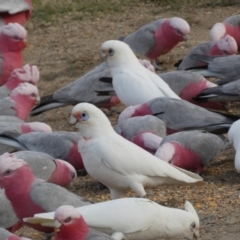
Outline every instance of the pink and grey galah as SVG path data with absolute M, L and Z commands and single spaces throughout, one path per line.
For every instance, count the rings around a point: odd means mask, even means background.
M 226 19 L 221 23 L 216 23 L 212 28 L 210 31 L 209 35 L 209 39 L 212 41 L 214 41 L 222 38 L 227 35 L 229 35 L 233 37 L 236 41 L 238 46 L 238 49 L 240 49 L 240 14 L 237 15 L 229 17 Z
M 224 56 L 228 55 L 237 54 L 238 50 L 238 47 L 236 42 L 234 38 L 228 35 L 225 36 L 225 37 L 215 41 L 205 42 L 198 45 L 191 50 L 186 57 L 183 58 L 178 66 L 174 65 L 178 67 L 178 70 L 185 70 L 193 67 L 206 65 L 206 63 L 195 60 L 194 61 L 191 57 L 192 54 L 197 54 L 205 56 L 211 56 L 215 55 L 220 56 Z
M 167 133 L 170 134 L 181 131 L 188 130 L 204 130 L 209 132 L 221 134 L 227 132 L 233 122 L 239 119 L 239 117 L 230 115 L 213 112 L 196 105 L 190 103 L 184 100 L 173 99 L 167 98 L 161 97 L 163 98 L 156 98 L 146 103 L 126 108 L 120 115 L 118 121 L 132 117 L 150 115 L 156 116 L 165 122 L 167 129 Z
M 10 76 L 12 71 L 17 68 L 21 68 L 23 66 L 22 51 L 26 46 L 25 42 L 27 37 L 27 32 L 24 27 L 23 27 L 17 23 L 9 23 L 9 24 L 1 28 L 0 35 L 0 57 L 1 61 L 0 65 L 1 69 L 0 76 L 0 86 L 4 85 L 8 80 Z
M 173 165 L 199 174 L 203 172 L 204 166 L 209 166 L 211 162 L 220 154 L 224 147 L 224 142 L 217 136 L 213 134 L 205 132 L 197 131 L 184 131 L 173 134 L 167 136 L 163 138 L 158 149 L 155 154 L 155 156 Z
M 72 240 L 105 240 L 114 240 L 112 237 L 96 230 L 92 229 L 89 228 L 84 219 L 81 215 L 73 206 L 67 205 L 63 205 L 56 210 L 54 215 L 55 239 L 56 240 L 65 240 L 63 239 Z
M 36 179 L 31 170 L 27 164 L 24 160 L 10 157 L 7 160 L 6 157 L 0 156 L 0 187 L 4 189 L 6 197 L 11 203 L 15 213 L 17 217 L 21 220 L 26 217 L 30 217 L 38 213 L 44 212 L 55 211 L 59 207 L 65 204 L 68 204 L 77 207 L 79 207 L 90 204 L 90 203 L 80 196 L 76 195 L 62 187 L 55 184 L 49 183 L 45 181 L 40 179 Z M 42 227 L 38 225 L 34 225 L 34 228 L 40 231 L 48 232 L 52 232 L 54 229 L 47 227 Z
M 162 138 L 166 136 L 166 126 L 164 122 L 158 118 L 154 116 L 148 115 L 149 116 L 144 116 L 131 118 L 120 121 L 114 128 L 117 133 L 132 142 L 146 150 L 151 153 L 154 154 L 160 145 Z
M 37 85 L 40 75 L 37 66 L 27 64 L 22 67 L 23 68 L 14 69 L 11 74 L 8 80 L 4 85 L 0 87 L 0 99 L 4 98 L 10 95 L 11 91 L 17 87 L 22 83 L 27 82 L 34 85 Z
M 0 240 L 30 240 L 29 238 L 21 237 L 18 236 L 13 234 L 2 228 L 0 228 Z
M 229 82 L 238 80 L 240 77 L 240 67 L 239 69 L 240 61 L 240 56 L 238 55 L 222 56 L 219 57 L 215 56 L 204 56 L 196 54 L 193 54 L 191 57 L 192 59 L 200 61 L 207 63 L 207 65 L 206 66 L 196 67 L 188 69 L 189 71 L 196 72 L 206 77 L 213 77 L 219 79 L 214 83 L 221 85 Z
M 2 119 L 6 122 L 0 121 L 0 134 L 4 133 L 5 132 L 13 132 L 21 134 L 24 134 L 32 132 L 52 132 L 52 130 L 50 126 L 44 123 L 40 122 L 28 122 L 30 123 L 22 122 L 12 122 L 12 119 Z M 15 151 L 16 148 L 13 145 L 13 147 L 3 144 L 0 143 L 0 154 L 2 154 L 6 152 L 10 152 Z
M 198 101 L 195 99 L 202 91 L 216 87 L 217 85 L 209 81 L 199 74 L 194 72 L 185 71 L 181 71 L 179 70 L 161 74 L 159 75 L 169 86 L 180 98 L 187 101 L 200 106 L 206 108 L 217 110 L 225 110 L 224 104 L 221 103 L 221 101 L 210 102 Z
M 10 0 L 6 1 L 4 0 L 0 0 L 0 29 L 3 25 L 7 25 L 9 23 L 17 23 L 23 25 L 25 24 L 30 17 L 32 12 L 32 9 L 31 0 Z
M 221 103 L 227 102 L 231 102 L 240 101 L 240 79 L 232 82 L 227 83 L 219 86 L 214 86 L 216 87 L 206 89 L 201 91 L 194 99 L 201 104 L 213 104 L 216 102 L 223 102 Z
M 32 108 L 40 102 L 39 92 L 38 91 L 37 87 L 31 84 L 27 83 L 21 83 L 18 87 L 13 90 L 9 96 L 3 99 L 0 99 L 0 114 L 2 115 L 15 116 L 23 120 L 27 119 Z
M 24 134 L 20 134 L 12 132 L 5 132 L 2 134 L 0 134 L 0 143 L 13 147 L 16 150 L 28 150 L 46 153 L 56 159 L 62 159 L 70 163 L 77 170 L 84 169 L 84 167 L 81 155 L 78 150 L 77 146 L 79 139 L 79 134 L 74 132 L 59 131 L 59 132 L 46 133 L 40 132 L 42 133 L 34 132 Z
M 160 19 L 144 26 L 124 38 L 119 38 L 121 39 L 130 46 L 133 52 L 140 54 L 149 58 L 153 64 L 155 61 L 159 56 L 167 54 L 170 51 L 179 43 L 187 40 L 187 36 L 190 32 L 190 27 L 188 23 L 184 19 L 177 17 L 171 17 L 173 18 Z
M 35 176 L 37 178 L 62 186 L 68 186 L 77 176 L 77 175 L 76 171 L 72 165 L 67 162 L 60 159 L 55 159 L 53 158 L 49 155 L 44 153 L 31 151 L 18 151 L 20 152 L 10 153 L 6 153 L 0 156 L 7 159 L 11 158 L 16 159 L 23 159 L 28 165 Z

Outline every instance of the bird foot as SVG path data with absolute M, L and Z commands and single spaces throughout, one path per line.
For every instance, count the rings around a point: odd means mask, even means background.
M 152 65 L 154 66 L 155 70 L 161 71 L 165 71 L 168 70 L 164 67 L 162 67 L 158 66 L 157 62 L 153 62 Z

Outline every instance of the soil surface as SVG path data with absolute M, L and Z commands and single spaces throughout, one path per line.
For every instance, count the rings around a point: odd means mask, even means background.
M 104 41 L 126 35 L 146 24 L 157 19 L 176 16 L 186 19 L 192 28 L 189 40 L 180 44 L 169 53 L 159 58 L 165 68 L 169 71 L 174 69 L 173 65 L 182 58 L 196 45 L 208 40 L 208 31 L 214 23 L 219 22 L 232 15 L 239 14 L 239 6 L 207 8 L 197 8 L 189 7 L 179 10 L 173 10 L 149 4 L 140 3 L 133 7 L 129 7 L 120 13 L 100 13 L 95 16 L 87 16 L 82 19 L 79 12 L 71 12 L 61 17 L 57 17 L 50 22 L 39 21 L 34 18 L 27 23 L 26 28 L 28 32 L 28 46 L 24 53 L 24 62 L 38 65 L 41 75 L 39 86 L 41 96 L 47 95 L 75 80 L 101 62 L 99 55 L 101 45 Z M 163 186 L 151 189 L 147 189 L 148 197 L 162 205 L 179 208 L 183 208 L 185 200 L 189 200 L 194 206 L 198 213 L 201 220 L 201 239 L 209 240 L 216 239 L 221 240 L 230 239 L 234 240 L 240 238 L 240 176 L 234 168 L 234 150 L 231 148 L 226 150 L 214 161 L 210 167 L 206 168 L 202 175 L 207 185 L 199 187 L 181 186 Z M 69 189 L 74 192 L 94 202 L 106 201 L 111 198 L 108 190 L 98 190 L 96 181 L 92 180 L 90 176 L 85 176 L 79 176 Z M 33 121 L 42 121 L 48 124 L 55 130 L 76 131 L 67 122 L 72 106 L 51 110 L 28 120 Z M 25 226 L 17 233 L 35 240 L 46 239 L 43 235 Z M 128 191 L 122 197 L 136 196 L 132 191 Z M 115 125 L 118 115 L 116 114 L 109 119 Z M 233 111 L 238 113 L 239 105 L 235 103 Z M 123 105 L 118 108 L 123 109 Z

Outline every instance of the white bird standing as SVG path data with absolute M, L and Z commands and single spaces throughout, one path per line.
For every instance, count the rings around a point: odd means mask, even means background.
M 145 197 L 146 193 L 144 187 L 147 186 L 151 187 L 164 184 L 188 184 L 200 182 L 203 180 L 200 176 L 182 169 L 175 167 L 163 161 L 159 161 L 159 159 L 136 145 L 125 139 L 116 133 L 111 125 L 111 123 L 101 110 L 89 103 L 80 103 L 73 108 L 70 117 L 70 124 L 77 124 L 77 126 L 80 131 L 80 139 L 78 143 L 78 149 L 81 153 L 85 168 L 90 175 L 110 189 L 112 200 L 120 197 L 123 190 L 130 188 L 140 197 Z
M 118 240 L 124 239 L 127 240 L 145 240 L 181 238 L 188 239 L 198 238 L 200 225 L 198 216 L 194 208 L 190 202 L 186 201 L 185 204 L 185 211 L 180 209 L 165 207 L 158 204 L 148 199 L 130 198 L 124 198 L 105 202 L 103 202 L 77 208 L 76 209 L 83 217 L 89 227 L 108 234 L 112 236 L 113 239 Z M 24 221 L 32 223 L 40 223 L 45 226 L 54 226 L 54 212 L 47 213 L 37 214 L 30 218 L 25 218 Z
M 179 98 L 163 80 L 159 76 L 145 68 L 141 64 L 130 48 L 126 43 L 119 41 L 115 40 L 111 40 L 103 43 L 101 49 L 101 56 L 107 59 L 107 62 L 110 68 L 111 74 L 113 79 L 112 83 L 115 91 L 118 97 L 124 105 L 129 106 L 144 103 L 154 98 L 159 97 L 167 97 L 179 99 Z

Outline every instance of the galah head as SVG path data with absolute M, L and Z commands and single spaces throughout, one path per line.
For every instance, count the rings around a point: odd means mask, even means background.
M 212 28 L 209 33 L 209 37 L 210 41 L 215 41 L 220 39 L 224 37 L 226 33 L 226 29 L 224 24 L 222 23 L 216 23 Z
M 236 42 L 234 38 L 228 35 L 226 35 L 226 36 L 218 40 L 217 43 L 218 48 L 222 51 L 227 55 L 232 54 L 237 54 L 238 50 L 238 47 Z
M 15 154 L 5 153 L 4 154 L 0 156 L 0 180 L 3 176 L 4 177 L 8 178 L 9 177 L 13 174 L 14 174 L 15 170 L 16 170 L 28 164 L 24 161 L 24 160 L 16 158 L 14 155 Z
M 37 132 L 52 132 L 52 130 L 50 126 L 44 123 L 40 122 L 30 122 L 28 123 L 24 123 L 21 125 L 22 131 L 22 133 Z
M 151 63 L 151 62 L 145 59 L 139 59 L 139 61 L 141 64 L 143 66 L 149 70 L 155 73 L 155 68 Z
M 103 59 L 107 59 L 108 64 L 111 68 L 111 66 L 115 66 L 121 64 L 125 64 L 131 62 L 131 61 L 136 62 L 136 61 L 139 62 L 135 55 L 129 46 L 125 43 L 121 41 L 115 40 L 111 40 L 104 42 L 101 47 L 101 56 Z
M 35 85 L 38 83 L 39 79 L 39 71 L 37 67 L 38 66 L 34 66 L 27 64 L 22 67 L 23 68 L 18 68 L 13 70 L 7 83 L 5 84 L 9 87 L 7 88 L 13 89 L 17 87 L 20 83 L 27 82 L 31 84 Z
M 32 100 L 36 105 L 40 103 L 40 99 L 39 94 L 37 87 L 31 84 L 27 83 L 21 83 L 20 85 L 11 92 L 10 97 L 21 96 L 25 96 L 30 100 L 28 101 Z
M 200 228 L 200 223 L 199 218 L 197 214 L 197 213 L 192 205 L 189 201 L 186 201 L 185 204 L 185 209 L 189 214 L 189 218 L 186 222 L 185 228 L 186 228 L 184 232 L 186 232 L 186 236 L 184 236 L 189 238 L 187 239 L 192 239 L 192 237 L 194 237 L 198 239 L 200 236 L 199 230 Z
M 77 124 L 76 125 L 78 129 L 79 129 L 82 136 L 87 137 L 91 137 L 95 135 L 95 136 L 104 132 L 107 134 L 107 132 L 114 132 L 110 122 L 103 112 L 98 108 L 92 104 L 88 103 L 80 103 L 73 107 L 69 120 L 69 123 L 73 125 Z
M 187 36 L 190 32 L 190 27 L 189 25 L 184 19 L 176 17 L 174 17 L 170 19 L 170 26 L 175 30 L 176 34 L 182 37 L 184 39 L 182 40 L 187 40 Z
M 63 163 L 64 165 L 65 163 L 65 165 L 69 170 L 71 175 L 71 179 L 73 180 L 77 178 L 77 174 L 76 170 L 71 164 L 66 161 L 60 159 L 56 159 L 59 161 Z
M 77 239 L 86 239 L 86 236 L 89 230 L 88 226 L 87 225 L 80 213 L 73 207 L 69 205 L 63 205 L 56 210 L 54 216 L 54 224 L 56 235 L 62 236 L 58 239 L 76 239 L 76 234 L 79 238 Z
M 27 32 L 24 27 L 17 23 L 9 23 L 1 28 L 0 39 L 0 47 L 1 51 L 6 52 L 16 51 L 20 51 L 24 49 L 26 46 L 25 41 L 26 43 L 27 33 Z

